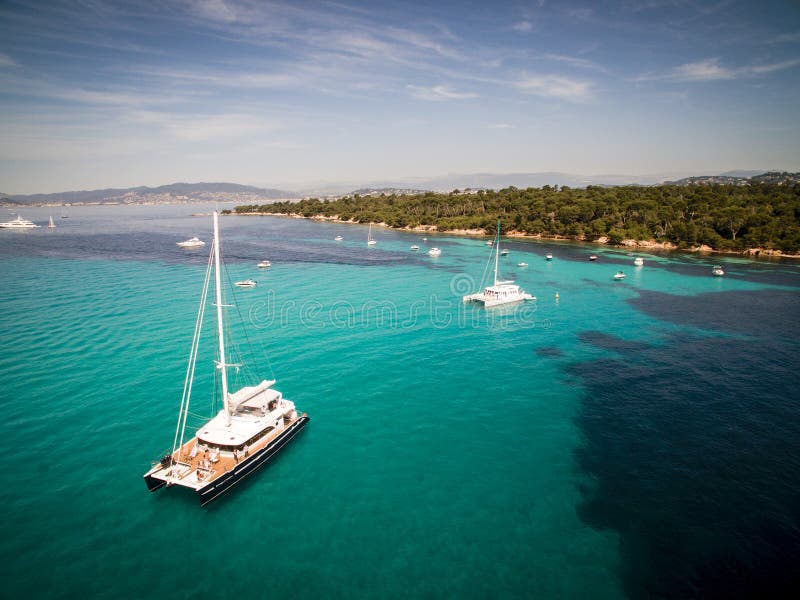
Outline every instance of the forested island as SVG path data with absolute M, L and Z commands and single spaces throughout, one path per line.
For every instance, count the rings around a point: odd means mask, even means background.
M 798 253 L 800 249 L 800 184 L 783 185 L 757 182 L 748 185 L 673 185 L 570 188 L 566 186 L 549 186 L 521 189 L 510 187 L 500 190 L 455 190 L 449 193 L 428 192 L 410 195 L 385 195 L 367 197 L 356 194 L 336 199 L 311 198 L 293 202 L 238 206 L 234 209 L 236 214 L 280 214 L 363 223 L 382 223 L 394 228 L 494 234 L 498 217 L 506 234 L 569 239 L 619 245 L 656 245 L 668 248 L 701 249 L 758 253 Z

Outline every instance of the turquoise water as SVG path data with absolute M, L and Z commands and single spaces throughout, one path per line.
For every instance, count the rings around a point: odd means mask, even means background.
M 624 491 L 610 487 L 606 464 L 587 463 L 586 451 L 596 459 L 620 442 L 659 435 L 636 419 L 614 440 L 600 441 L 590 423 L 605 422 L 594 403 L 604 390 L 614 389 L 603 410 L 635 386 L 612 375 L 598 386 L 597 376 L 614 359 L 652 369 L 681 360 L 681 341 L 725 340 L 758 350 L 759 302 L 768 297 L 789 298 L 777 308 L 795 323 L 800 270 L 794 263 L 744 261 L 681 255 L 647 255 L 641 270 L 624 251 L 603 250 L 596 264 L 585 259 L 593 249 L 576 245 L 511 241 L 501 269 L 539 299 L 514 310 L 486 311 L 459 301 L 481 279 L 488 250 L 480 239 L 431 236 L 443 256 L 429 258 L 419 235 L 372 229 L 379 246 L 366 248 L 366 228 L 279 218 L 222 218 L 224 250 L 231 279 L 255 278 L 260 284 L 231 297 L 249 330 L 233 334 L 269 358 L 253 370 L 278 380 L 277 387 L 312 417 L 308 428 L 258 476 L 204 509 L 183 489 L 148 494 L 141 476 L 171 445 L 207 253 L 178 249 L 174 242 L 196 235 L 210 242 L 210 218 L 190 216 L 209 207 L 73 207 L 55 231 L 1 232 L 0 364 L 5 422 L 0 451 L 6 462 L 0 499 L 4 508 L 0 561 L 8 597 L 237 597 L 269 594 L 278 597 L 620 597 L 647 592 L 662 563 L 653 555 L 644 571 L 631 561 L 631 532 L 613 520 L 598 518 L 598 501 Z M 735 297 L 756 331 L 729 331 L 657 311 L 682 299 Z M 763 358 L 781 381 L 792 381 L 798 346 L 770 329 Z M 212 351 L 200 355 L 194 407 L 200 414 L 212 407 Z M 782 433 L 773 450 L 796 459 L 791 430 Z M 48 209 L 30 209 L 22 215 L 46 223 Z M 709 276 L 714 262 L 727 268 L 724 279 Z M 274 262 L 268 272 L 254 269 L 263 257 Z M 629 275 L 623 284 L 610 279 L 621 268 Z M 423 246 L 420 254 L 407 250 L 413 242 Z

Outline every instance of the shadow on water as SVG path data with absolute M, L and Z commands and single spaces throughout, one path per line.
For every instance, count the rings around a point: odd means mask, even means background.
M 796 401 L 800 382 L 797 341 L 798 294 L 749 291 L 750 297 L 722 294 L 681 297 L 648 293 L 631 303 L 657 318 L 754 337 L 745 341 L 736 335 L 723 337 L 676 334 L 654 346 L 620 340 L 604 333 L 583 332 L 583 342 L 614 351 L 619 356 L 573 365 L 569 371 L 582 379 L 586 392 L 577 421 L 586 442 L 577 452 L 577 463 L 597 485 L 583 489 L 579 515 L 591 527 L 616 530 L 620 534 L 623 584 L 630 597 L 770 597 L 800 590 L 800 445 L 800 407 Z M 767 312 L 749 318 L 741 313 L 756 306 Z

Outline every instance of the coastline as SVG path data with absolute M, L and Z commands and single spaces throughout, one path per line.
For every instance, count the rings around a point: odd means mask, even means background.
M 755 258 L 763 257 L 800 259 L 800 253 L 785 253 L 780 250 L 759 248 L 751 248 L 743 250 L 722 250 L 703 245 L 688 247 L 679 246 L 671 242 L 660 242 L 656 240 L 644 240 L 624 239 L 620 245 L 610 245 L 608 237 L 602 236 L 595 240 L 586 240 L 584 235 L 580 237 L 552 236 L 537 234 L 530 234 L 509 230 L 503 237 L 522 239 L 559 241 L 614 248 L 625 248 L 658 251 L 672 251 L 740 256 Z M 421 225 L 413 227 L 393 227 L 386 223 L 380 222 L 372 225 L 400 231 L 428 233 L 435 233 L 468 237 L 489 237 L 484 229 L 457 229 L 440 231 L 436 225 Z M 315 215 L 308 217 L 298 213 L 237 212 L 229 214 L 239 216 L 265 216 L 304 219 L 347 224 L 366 225 L 354 219 L 343 220 L 337 216 Z

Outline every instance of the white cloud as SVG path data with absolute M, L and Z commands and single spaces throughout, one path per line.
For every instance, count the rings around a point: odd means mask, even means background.
M 533 30 L 533 24 L 529 21 L 525 20 L 516 23 L 510 27 L 514 30 L 520 32 L 525 33 L 529 32 Z
M 735 77 L 735 72 L 720 65 L 720 59 L 716 58 L 711 58 L 699 62 L 689 63 L 675 67 L 672 71 L 670 78 L 683 81 L 703 81 L 710 80 L 731 79 Z
M 459 100 L 476 98 L 477 94 L 470 92 L 457 92 L 452 90 L 446 86 L 420 87 L 422 86 L 407 85 L 413 96 L 418 99 L 433 101 L 454 100 Z
M 526 93 L 547 97 L 554 97 L 572 100 L 579 100 L 588 98 L 591 94 L 591 89 L 592 85 L 590 82 L 577 80 L 561 76 L 547 75 L 542 76 L 534 75 L 526 75 L 514 85 Z
M 771 73 L 800 65 L 800 58 L 788 60 L 770 64 L 750 65 L 734 68 L 723 66 L 718 58 L 711 58 L 700 61 L 681 65 L 664 74 L 658 75 L 645 75 L 638 77 L 636 81 L 668 80 L 686 82 L 702 81 L 731 80 Z
M 777 63 L 762 65 L 756 65 L 743 68 L 740 72 L 747 73 L 758 74 L 769 73 L 800 65 L 800 59 L 793 59 Z

